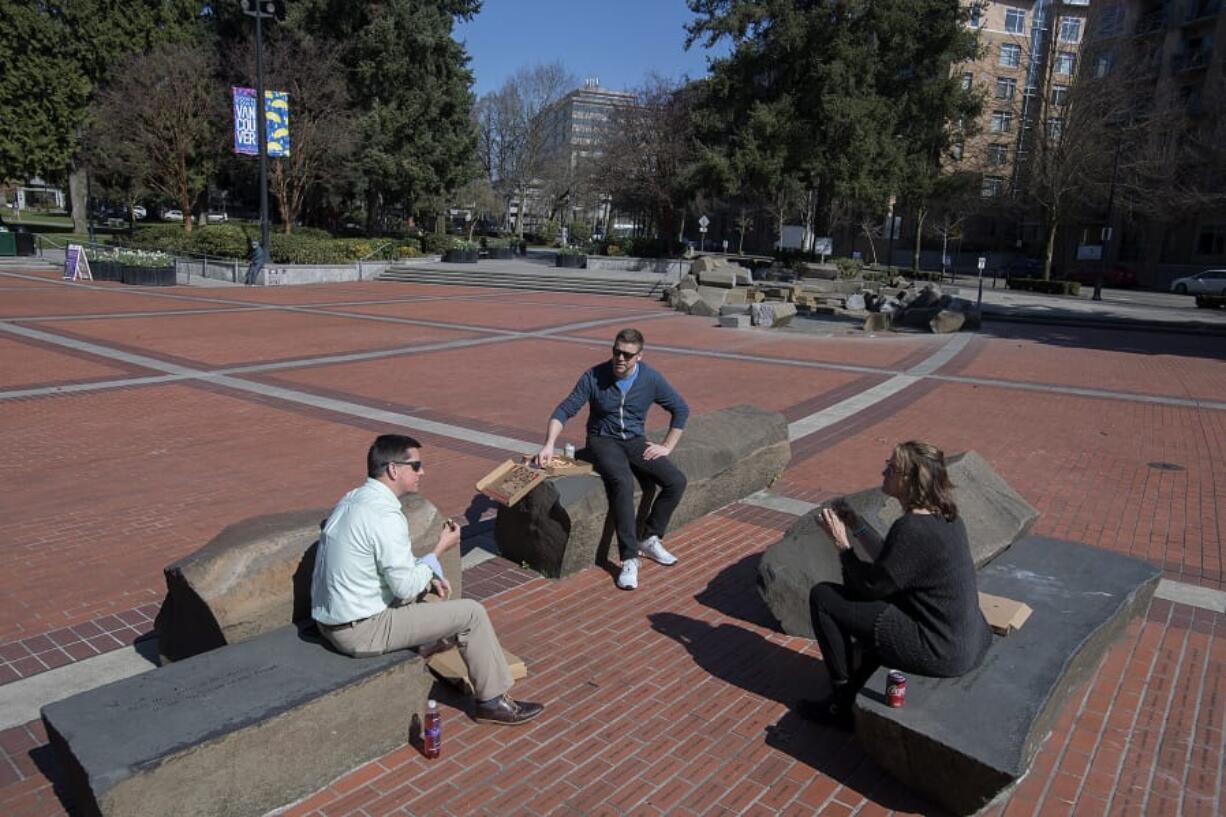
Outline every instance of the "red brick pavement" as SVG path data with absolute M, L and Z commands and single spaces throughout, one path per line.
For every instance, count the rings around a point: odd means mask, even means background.
M 18 340 L 0 336 L 0 390 L 4 390 L 106 380 L 154 373 L 143 369 L 138 370 L 123 363 L 109 363 L 94 356 L 86 356 L 72 351 L 44 345 L 24 339 Z
M 447 713 L 444 759 L 428 764 L 408 746 L 329 785 L 294 813 L 835 814 L 932 811 L 890 782 L 845 739 L 794 721 L 785 704 L 825 682 L 812 645 L 772 631 L 752 590 L 754 558 L 792 521 L 783 514 L 737 506 L 680 530 L 670 540 L 685 561 L 669 571 L 649 564 L 637 594 L 614 591 L 611 576 L 597 569 L 551 584 L 497 559 L 466 573 L 466 595 L 488 601 L 507 646 L 528 658 L 533 671 L 521 694 L 551 702 L 543 721 L 520 731 L 475 726 L 452 706 Z M 245 516 L 297 507 L 325 507 L 360 478 L 360 454 L 377 424 L 209 385 L 179 384 L 0 402 L 0 508 L 6 531 L 0 550 L 11 567 L 0 580 L 0 681 L 68 659 L 139 634 L 161 595 L 160 568 Z M 1176 579 L 1221 587 L 1224 414 L 1219 411 L 927 381 L 803 441 L 776 491 L 811 499 L 872 485 L 892 442 L 921 435 L 951 450 L 977 449 L 1042 512 L 1038 532 L 1087 541 L 1154 560 Z M 1226 655 L 1222 616 L 1160 601 L 1112 650 L 1096 677 L 1068 706 L 1030 775 L 997 814 L 1221 814 Z M 525 340 L 362 363 L 279 372 L 276 379 L 370 405 L 390 405 L 488 430 L 534 432 L 583 366 L 600 357 L 599 345 Z M 1053 384 L 1070 381 L 1123 391 L 1207 396 L 1175 382 L 1217 383 L 1224 356 L 1209 339 L 1145 335 L 1109 347 L 1100 333 L 1041 328 L 1040 337 L 979 338 L 942 371 Z M 308 305 L 455 296 L 454 312 L 476 327 L 500 328 L 506 311 L 482 309 L 490 290 L 372 284 L 257 290 L 107 291 L 58 284 L 48 275 L 36 282 L 0 276 L 0 317 L 211 308 L 207 300 Z M 781 409 L 793 420 L 855 394 L 887 376 L 653 352 L 651 356 L 702 411 L 747 400 Z M 669 315 L 643 323 L 650 344 L 898 370 L 920 362 L 943 342 L 926 336 L 814 338 L 796 334 L 718 330 L 700 319 Z M 239 327 L 228 360 L 246 343 L 260 360 L 356 348 L 396 325 L 342 318 L 331 342 L 314 345 L 292 313 L 264 312 L 37 324 L 52 331 L 127 324 L 203 357 L 217 352 L 182 337 L 198 331 L 223 347 L 232 342 L 220 326 Z M 37 723 L 0 733 L 0 814 L 58 814 L 65 809 L 50 781 L 58 773 Z M 428 447 L 428 495 L 448 513 L 482 512 L 470 486 L 505 452 L 421 434 Z M 111 362 L 0 336 L 0 342 L 31 360 L 0 363 L 0 388 L 21 387 L 45 368 L 48 383 L 103 377 Z M 536 304 L 557 305 L 558 326 L 611 310 L 652 310 L 651 302 L 556 293 L 496 293 L 534 310 L 521 329 L 540 325 Z M 34 296 L 13 313 L 9 296 L 25 288 Z M 101 338 L 138 347 L 147 340 L 108 333 Z M 582 334 L 605 342 L 612 329 L 601 327 Z

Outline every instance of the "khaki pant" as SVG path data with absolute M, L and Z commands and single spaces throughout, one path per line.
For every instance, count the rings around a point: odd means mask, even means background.
M 501 647 L 484 607 L 478 602 L 469 599 L 430 603 L 414 603 L 387 609 L 363 621 L 334 628 L 320 625 L 319 629 L 326 639 L 342 653 L 356 657 L 367 657 L 429 644 L 456 635 L 478 700 L 488 700 L 504 694 L 511 688 L 513 681 Z

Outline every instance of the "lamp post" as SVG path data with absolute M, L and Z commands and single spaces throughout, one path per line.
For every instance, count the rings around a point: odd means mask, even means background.
M 1103 229 L 1102 236 L 1101 257 L 1095 284 L 1092 300 L 1097 301 L 1102 301 L 1102 290 L 1105 267 L 1108 261 L 1108 246 L 1111 238 L 1112 228 L 1111 224 L 1113 207 L 1113 202 L 1118 172 L 1119 157 L 1122 146 L 1122 139 L 1118 137 L 1113 160 L 1113 166 L 1106 211 L 1105 221 L 1106 225 Z
M 267 140 L 264 84 L 262 58 L 262 20 L 275 18 L 283 14 L 283 0 L 240 0 L 243 13 L 255 18 L 256 86 L 257 129 L 259 166 L 260 220 L 260 246 L 267 252 L 269 240 L 268 186 L 267 179 Z

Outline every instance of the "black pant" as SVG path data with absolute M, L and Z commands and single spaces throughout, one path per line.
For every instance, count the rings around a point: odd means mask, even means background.
M 594 460 L 595 468 L 604 481 L 614 519 L 621 560 L 638 557 L 639 549 L 634 502 L 635 478 L 645 479 L 659 487 L 659 494 L 655 498 L 645 524 L 644 538 L 663 535 L 686 487 L 687 479 L 667 456 L 645 461 L 642 456 L 648 441 L 642 438 L 623 440 L 614 437 L 590 436 L 587 441 L 587 447 Z
M 868 601 L 860 599 L 844 585 L 828 582 L 816 584 L 810 591 L 810 609 L 814 631 L 836 692 L 855 693 L 880 665 L 874 651 L 874 628 L 877 618 L 889 605 L 884 601 Z

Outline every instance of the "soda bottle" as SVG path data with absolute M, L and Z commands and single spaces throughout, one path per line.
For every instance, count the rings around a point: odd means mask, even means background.
M 428 700 L 424 723 L 423 738 L 423 752 L 426 757 L 431 759 L 438 758 L 441 752 L 441 716 L 435 700 Z

